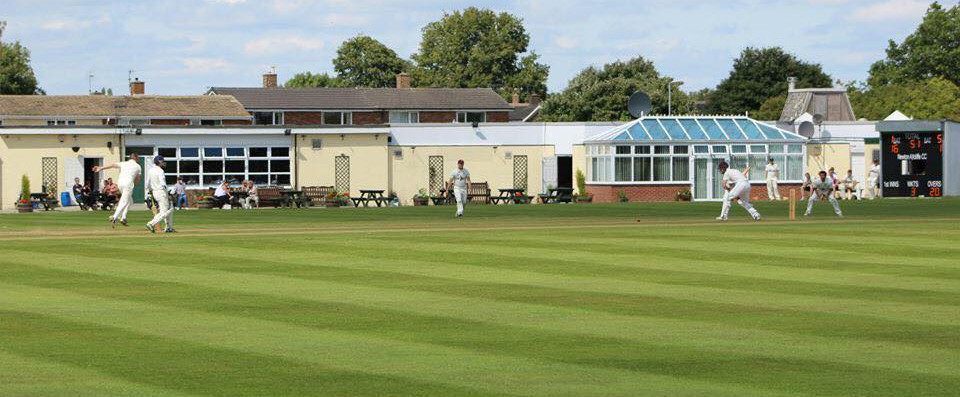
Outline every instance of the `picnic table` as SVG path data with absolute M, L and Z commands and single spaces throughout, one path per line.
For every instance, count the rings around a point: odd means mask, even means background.
M 549 189 L 547 194 L 539 194 L 538 197 L 541 203 L 547 204 L 550 203 L 558 203 L 562 202 L 569 203 L 573 201 L 573 188 L 553 188 Z
M 355 198 L 351 198 L 355 206 L 355 207 L 359 207 L 361 203 L 366 207 L 369 205 L 369 202 L 375 202 L 378 207 L 382 206 L 382 204 L 388 202 L 389 200 L 384 194 L 385 190 L 366 190 L 360 189 L 360 197 Z
M 438 196 L 431 196 L 430 198 L 432 202 L 433 202 L 435 206 L 440 205 L 447 205 L 455 203 L 455 198 L 452 193 L 452 192 L 445 188 L 441 188 L 438 193 Z
M 293 208 L 294 204 L 298 208 L 304 207 L 307 203 L 304 196 L 302 191 L 296 190 L 283 190 L 278 193 L 283 197 L 281 205 L 286 206 Z
M 31 193 L 30 196 L 31 203 L 41 205 L 46 212 L 58 206 L 57 198 L 50 198 L 47 193 Z
M 249 195 L 249 191 L 236 189 L 232 192 L 231 203 L 230 203 L 232 208 L 242 208 L 242 204 Z
M 513 203 L 517 204 L 530 202 L 532 198 L 525 195 L 525 189 L 521 188 L 502 188 L 498 190 L 500 194 L 499 196 L 492 196 L 491 201 L 496 204 L 499 203 Z

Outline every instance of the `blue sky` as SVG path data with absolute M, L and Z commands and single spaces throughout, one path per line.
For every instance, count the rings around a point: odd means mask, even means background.
M 870 63 L 883 57 L 888 39 L 901 40 L 915 29 L 929 3 L 923 0 L 724 0 L 573 1 L 561 0 L 476 1 L 254 0 L 4 0 L 0 18 L 9 22 L 4 41 L 19 40 L 32 50 L 33 65 L 42 87 L 50 94 L 82 94 L 88 91 L 88 73 L 94 73 L 93 87 L 110 87 L 118 94 L 126 91 L 128 70 L 147 82 L 148 94 L 199 94 L 211 86 L 259 86 L 261 73 L 276 65 L 282 81 L 299 71 L 332 72 L 331 61 L 340 42 L 359 33 L 375 37 L 406 58 L 417 50 L 422 26 L 441 17 L 444 12 L 476 5 L 521 16 L 531 37 L 530 49 L 542 54 L 542 61 L 550 66 L 549 91 L 559 91 L 582 68 L 641 55 L 654 61 L 661 72 L 686 82 L 685 91 L 714 86 L 728 74 L 733 60 L 744 46 L 780 46 L 806 60 L 821 63 L 830 75 L 845 80 L 865 80 Z

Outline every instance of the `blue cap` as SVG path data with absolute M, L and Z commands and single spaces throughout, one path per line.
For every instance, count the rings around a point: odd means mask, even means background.
M 163 156 L 161 155 L 157 155 L 159 156 L 154 157 L 154 163 L 157 165 L 161 164 L 160 163 L 165 161 Z

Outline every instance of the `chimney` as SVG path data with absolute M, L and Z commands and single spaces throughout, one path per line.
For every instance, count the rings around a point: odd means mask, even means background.
M 130 81 L 130 95 L 145 95 L 145 83 L 139 80 L 139 78 L 135 78 L 134 81 Z
M 540 98 L 538 94 L 530 94 L 528 98 L 528 103 L 532 106 L 538 106 L 540 103 Z
M 405 89 L 411 88 L 411 78 L 409 74 L 402 72 L 396 75 L 396 88 L 401 89 L 407 88 Z
M 273 71 L 263 74 L 262 78 L 262 82 L 263 88 L 277 88 L 278 76 L 275 71 Z
M 520 96 L 518 92 L 514 92 L 512 95 L 512 102 L 511 104 L 515 106 L 520 104 Z
M 788 80 L 788 91 L 793 91 L 796 89 L 796 85 L 797 79 L 796 77 L 788 77 L 787 82 Z

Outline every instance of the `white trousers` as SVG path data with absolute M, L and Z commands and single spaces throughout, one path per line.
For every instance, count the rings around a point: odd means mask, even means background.
M 750 184 L 745 182 L 737 183 L 729 192 L 728 190 L 724 196 L 721 214 L 722 219 L 727 219 L 731 205 L 731 201 L 735 198 L 737 198 L 740 205 L 749 212 L 752 218 L 759 219 L 761 214 L 754 208 L 750 202 Z
M 463 188 L 454 187 L 453 191 L 457 206 L 457 210 L 456 215 L 463 215 L 464 211 L 464 205 L 467 200 L 467 189 Z
M 244 199 L 244 202 L 243 207 L 246 209 L 250 209 L 254 208 L 255 204 L 257 207 L 259 202 L 258 197 L 255 195 L 250 195 Z
M 878 182 L 877 178 L 868 178 L 866 190 L 869 197 L 871 199 L 878 197 L 878 190 L 879 190 L 877 186 Z
M 118 187 L 121 192 L 121 196 L 116 206 L 114 215 L 111 218 L 118 221 L 127 219 L 127 213 L 132 202 L 132 192 L 134 187 L 129 185 L 118 185 Z
M 815 202 L 819 201 L 820 195 L 818 191 L 814 191 L 808 201 L 807 209 L 804 215 L 811 215 L 813 207 Z M 833 207 L 834 211 L 838 216 L 843 216 L 837 200 L 832 194 L 827 194 L 826 196 Z
M 165 227 L 170 230 L 173 226 L 173 208 L 167 195 L 161 193 L 159 198 L 155 196 L 156 203 L 158 211 L 152 220 L 148 224 L 151 228 L 163 221 L 165 222 Z
M 778 187 L 778 179 L 767 179 L 766 182 L 768 196 L 769 200 L 781 200 L 781 198 Z

